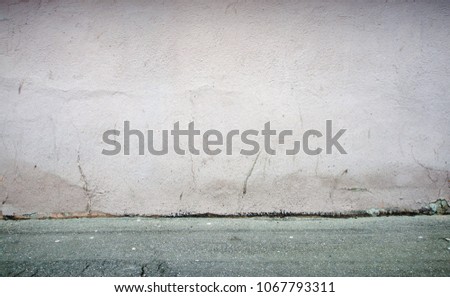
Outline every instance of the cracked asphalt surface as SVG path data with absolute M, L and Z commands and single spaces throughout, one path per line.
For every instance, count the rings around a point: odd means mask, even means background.
M 0 276 L 450 276 L 450 215 L 436 216 L 354 218 L 341 219 L 334 218 L 269 218 L 265 217 L 245 218 L 105 218 L 50 220 L 0 221 Z

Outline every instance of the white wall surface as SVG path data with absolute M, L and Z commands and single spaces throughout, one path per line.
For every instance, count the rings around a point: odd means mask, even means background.
M 308 213 L 344 213 L 374 209 L 392 209 L 398 211 L 415 211 L 438 199 L 450 199 L 450 120 L 450 1 L 127 1 L 32 1 L 0 1 L 0 194 L 2 215 L 40 215 L 60 213 L 93 213 L 163 215 L 195 213 L 231 214 L 273 212 Z M 108 147 L 102 140 L 103 131 L 114 128 L 123 131 L 123 122 L 129 120 L 134 129 L 170 129 L 177 120 L 184 129 L 191 120 L 201 130 L 261 129 L 268 120 L 275 129 L 292 129 L 297 136 L 307 129 L 324 130 L 326 119 L 332 119 L 334 127 L 348 129 L 340 141 L 348 154 L 286 156 L 283 152 L 287 145 L 275 144 L 278 155 L 243 156 L 238 153 L 243 144 L 237 144 L 233 155 L 178 155 L 173 152 L 165 156 L 139 155 L 135 151 L 130 155 L 105 156 L 100 152 Z

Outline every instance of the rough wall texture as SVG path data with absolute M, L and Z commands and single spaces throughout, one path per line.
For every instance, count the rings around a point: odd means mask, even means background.
M 230 214 L 272 212 L 309 213 L 341 213 L 372 209 L 392 209 L 402 211 L 416 211 L 439 199 L 449 199 L 450 113 L 450 1 L 387 1 L 192 1 L 100 1 L 79 3 L 66 1 L 0 1 L 0 195 L 2 215 L 40 215 L 54 213 L 94 213 L 164 215 L 194 213 Z M 307 129 L 323 129 L 326 119 L 331 119 L 336 127 L 348 129 L 341 140 L 348 154 L 287 156 L 283 153 L 245 156 L 239 154 L 239 144 L 232 156 L 176 155 L 172 150 L 167 156 L 101 155 L 103 131 L 115 128 L 122 130 L 124 121 L 129 120 L 135 129 L 170 129 L 177 120 L 184 128 L 192 119 L 200 130 L 261 129 L 268 120 L 276 129 L 293 129 L 297 134 Z M 273 144 L 281 152 L 286 146 Z

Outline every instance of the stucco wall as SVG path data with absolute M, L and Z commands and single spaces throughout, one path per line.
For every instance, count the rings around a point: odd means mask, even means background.
M 196 213 L 230 214 L 272 212 L 309 213 L 348 212 L 371 209 L 418 210 L 438 199 L 449 199 L 450 113 L 450 1 L 381 1 L 142 1 L 107 1 L 79 3 L 75 1 L 0 1 L 0 194 L 2 215 L 39 215 L 55 213 L 93 213 L 162 215 Z M 260 155 L 244 156 L 239 154 L 240 144 L 236 145 L 233 155 L 177 155 L 172 150 L 165 156 L 139 155 L 135 152 L 130 155 L 105 156 L 101 152 L 106 146 L 102 139 L 103 132 L 109 129 L 123 130 L 123 122 L 129 120 L 134 129 L 171 129 L 177 120 L 184 129 L 191 120 L 201 130 L 261 129 L 268 120 L 274 129 L 292 129 L 298 134 L 308 129 L 324 129 L 326 119 L 332 119 L 334 127 L 348 129 L 340 140 L 348 153 L 285 156 L 286 145 L 276 144 L 278 155 L 272 156 L 263 151 Z

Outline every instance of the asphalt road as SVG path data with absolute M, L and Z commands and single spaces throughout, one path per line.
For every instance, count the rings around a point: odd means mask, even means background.
M 0 276 L 450 276 L 450 216 L 389 217 L 336 219 L 322 218 L 130 218 L 0 221 Z

